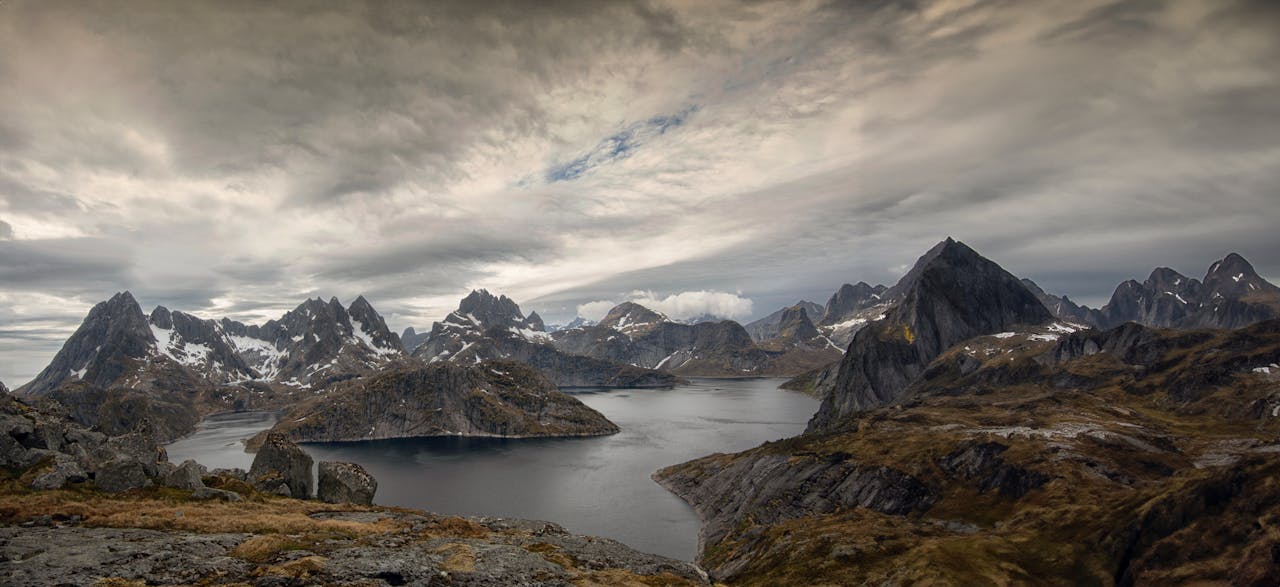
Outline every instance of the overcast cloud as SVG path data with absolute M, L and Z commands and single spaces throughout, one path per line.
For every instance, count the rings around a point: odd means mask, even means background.
M 1216 0 L 1113 2 L 601 2 L 54 2 L 9 0 L 0 4 L 0 379 L 12 386 L 28 380 L 45 364 L 92 304 L 127 288 L 143 303 L 256 322 L 275 316 L 309 296 L 368 297 L 394 328 L 429 327 L 473 287 L 504 293 L 555 323 L 596 302 L 643 298 L 695 315 L 703 310 L 745 320 L 805 298 L 821 303 L 843 282 L 893 283 L 919 254 L 949 234 L 1049 290 L 1099 305 L 1118 282 L 1165 264 L 1199 278 L 1211 261 L 1237 250 L 1273 281 L 1280 276 L 1280 33 L 1280 3 Z

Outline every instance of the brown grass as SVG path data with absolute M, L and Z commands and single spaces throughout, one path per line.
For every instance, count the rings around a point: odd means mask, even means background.
M 15 524 L 43 515 L 64 519 L 77 515 L 89 526 L 187 531 L 205 533 L 303 534 L 308 533 L 325 533 L 354 537 L 397 531 L 400 524 L 389 518 L 370 523 L 341 520 L 319 520 L 311 518 L 311 514 L 333 511 L 374 511 L 370 506 L 339 505 L 280 498 L 232 503 L 217 501 L 190 501 L 187 492 L 159 489 L 128 496 L 109 496 L 89 491 L 63 490 L 0 495 L 0 523 Z
M 658 575 L 640 575 L 630 571 L 621 569 L 608 569 L 580 574 L 572 579 L 572 584 L 581 587 L 649 587 L 672 586 L 691 586 L 699 584 L 684 578 L 668 573 L 662 573 Z
M 477 560 L 474 550 L 469 545 L 461 543 L 448 543 L 433 549 L 434 553 L 444 556 L 441 566 L 443 570 L 450 572 L 468 573 L 474 572 Z
M 528 551 L 541 554 L 546 561 L 559 565 L 569 571 L 577 571 L 581 564 L 581 561 L 572 556 L 565 553 L 560 547 L 547 543 L 541 542 L 522 546 Z
M 467 538 L 482 539 L 487 537 L 492 533 L 487 527 L 464 518 L 454 517 L 447 517 L 433 521 L 421 535 L 425 539 L 443 537 Z

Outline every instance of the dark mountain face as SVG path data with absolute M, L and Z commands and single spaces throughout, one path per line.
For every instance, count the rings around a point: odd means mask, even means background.
M 430 336 L 430 332 L 419 333 L 412 327 L 407 327 L 400 336 L 403 347 L 407 352 L 411 353 L 423 342 Z
M 780 318 L 779 329 L 779 337 L 801 341 L 808 341 L 822 336 L 810 319 L 804 305 L 795 305 L 783 310 L 783 314 Z
M 382 349 L 405 350 L 398 336 L 390 331 L 382 317 L 363 296 L 358 296 L 348 308 L 347 312 L 352 322 L 354 335 L 365 341 L 371 348 Z
M 778 310 L 760 319 L 743 326 L 754 341 L 759 342 L 775 338 L 779 336 L 781 322 L 783 315 L 790 307 Z M 804 308 L 808 317 L 811 321 L 820 319 L 825 312 L 824 307 L 813 302 L 801 300 L 792 306 L 799 306 Z
M 1184 276 L 1169 268 L 1158 268 L 1142 283 L 1132 280 L 1119 284 L 1107 305 L 1102 308 L 1091 323 L 1102 328 L 1111 328 L 1130 321 L 1150 326 L 1173 328 L 1237 328 L 1280 316 L 1280 289 L 1258 276 L 1249 263 L 1240 255 L 1233 253 L 1210 266 L 1203 282 Z
M 45 395 L 68 381 L 81 381 L 97 387 L 109 387 L 131 370 L 137 362 L 145 360 L 155 348 L 155 341 L 147 320 L 136 300 L 126 291 L 94 306 L 80 326 L 64 344 L 51 363 L 31 382 L 20 390 L 31 395 Z
M 850 414 L 897 401 L 910 384 L 920 376 L 931 361 L 952 345 L 975 336 L 1006 331 L 1020 325 L 1035 325 L 1049 323 L 1054 318 L 1043 305 L 1016 277 L 961 243 L 948 239 L 922 256 L 915 266 L 889 293 L 902 299 L 886 313 L 885 318 L 866 327 L 855 335 L 842 361 L 834 389 L 826 398 L 809 425 L 810 432 L 835 427 Z
M 1280 288 L 1266 281 L 1258 276 L 1251 264 L 1239 254 L 1231 253 L 1223 259 L 1211 265 L 1204 279 L 1204 288 L 1211 298 L 1215 293 L 1224 298 L 1245 298 L 1251 296 L 1271 296 L 1280 295 Z
M 848 320 L 861 311 L 881 303 L 886 288 L 882 285 L 871 286 L 864 282 L 860 282 L 855 285 L 843 284 L 828 301 L 824 311 L 820 314 L 812 314 L 810 319 L 817 319 L 820 325 L 831 325 Z

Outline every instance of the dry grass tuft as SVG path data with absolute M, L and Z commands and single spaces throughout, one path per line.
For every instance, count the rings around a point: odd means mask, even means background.
M 465 573 L 474 572 L 477 560 L 474 550 L 468 545 L 460 543 L 447 543 L 436 548 L 433 552 L 445 556 L 440 566 L 444 570 L 450 572 L 461 572 Z
M 567 554 L 559 547 L 552 544 L 542 542 L 522 546 L 524 549 L 535 553 L 541 554 L 546 561 L 559 565 L 569 571 L 577 571 L 581 564 L 581 561 L 572 556 Z
M 297 579 L 308 579 L 324 570 L 328 559 L 318 556 L 308 556 L 279 564 L 255 569 L 254 573 L 259 576 L 268 575 L 286 577 Z
M 230 556 L 238 558 L 255 563 L 263 563 L 269 560 L 279 553 L 290 550 L 299 550 L 305 548 L 306 544 L 297 537 L 280 534 L 263 534 L 250 537 L 231 551 Z
M 423 538 L 469 538 L 480 539 L 488 537 L 492 533 L 487 527 L 464 518 L 456 517 L 447 517 L 432 522 L 423 533 Z

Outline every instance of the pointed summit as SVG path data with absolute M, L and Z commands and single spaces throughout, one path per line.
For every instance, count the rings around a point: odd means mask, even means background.
M 809 431 L 830 429 L 852 413 L 898 401 L 931 361 L 948 348 L 969 338 L 1006 331 L 1020 325 L 1036 325 L 1051 322 L 1054 318 L 1032 292 L 1016 277 L 962 243 L 949 238 L 925 254 L 899 283 L 889 290 L 901 300 L 887 312 L 885 318 L 866 327 L 855 335 L 842 361 L 834 389 L 809 424 Z
M 804 306 L 798 304 L 784 309 L 779 324 L 779 338 L 785 338 L 800 341 L 806 341 L 819 337 L 820 333 L 809 318 Z
M 146 317 L 130 292 L 125 291 L 116 294 L 106 301 L 95 304 L 80 326 L 64 344 L 51 363 L 31 382 L 22 388 L 25 393 L 33 395 L 47 394 L 69 380 L 84 381 L 99 387 L 107 387 L 126 374 L 130 362 L 147 357 L 157 346 Z

